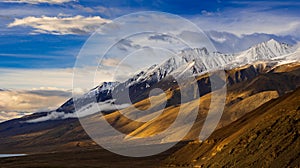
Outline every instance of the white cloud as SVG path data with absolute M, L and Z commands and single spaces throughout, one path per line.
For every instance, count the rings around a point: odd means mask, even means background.
M 126 108 L 130 106 L 131 105 L 127 104 L 115 105 L 108 102 L 101 102 L 97 103 L 92 103 L 87 105 L 76 111 L 76 113 L 68 113 L 58 112 L 54 111 L 47 115 L 46 116 L 31 120 L 27 121 L 29 123 L 43 122 L 44 121 L 60 119 L 75 118 L 79 117 L 80 118 L 95 114 L 99 113 L 100 111 L 104 111 L 120 109 Z
M 202 15 L 207 16 L 213 16 L 220 15 L 219 11 L 217 12 L 210 12 L 206 10 L 202 10 L 201 13 Z
M 20 117 L 27 114 L 40 111 L 49 111 L 57 108 L 68 99 L 72 97 L 73 75 L 73 69 L 69 68 L 70 69 L 0 69 L 1 80 L 0 83 L 0 122 L 10 119 Z M 81 82 L 80 86 L 85 86 L 84 88 L 80 88 L 82 92 L 84 92 L 105 81 L 111 81 L 113 76 L 110 71 L 98 72 L 95 81 L 87 82 L 91 78 L 85 78 L 90 75 L 95 75 L 95 67 L 87 67 L 85 68 L 79 69 L 80 73 L 77 77 L 80 78 L 79 82 Z M 92 85 L 88 84 L 92 83 Z
M 0 68 L 0 73 L 1 77 L 0 84 L 0 89 L 21 90 L 56 90 L 60 91 L 71 90 L 73 85 L 73 68 L 58 69 L 12 69 Z M 90 89 L 103 82 L 112 81 L 113 71 L 106 70 L 98 71 L 96 77 L 95 74 L 96 67 L 85 67 L 83 68 L 77 68 L 76 70 L 77 74 L 76 77 L 81 78 L 82 84 L 87 83 L 87 79 L 92 79 L 95 77 L 95 85 L 87 87 L 81 89 Z M 93 78 L 87 78 L 92 76 Z
M 53 90 L 13 90 L 15 91 L 7 90 L 3 90 L 5 91 L 0 91 L 0 100 L 1 98 L 0 107 L 0 122 L 2 121 L 20 117 L 27 114 L 27 115 L 35 112 L 42 111 L 46 111 L 50 110 L 55 109 L 61 105 L 63 103 L 69 98 L 71 97 L 71 92 L 69 91 Z
M 114 67 L 119 65 L 121 61 L 120 59 L 116 58 L 106 58 L 108 59 L 103 59 L 102 61 L 102 65 L 107 66 Z
M 206 16 L 208 15 L 195 16 L 191 20 L 198 25 L 200 29 L 207 30 L 214 30 L 222 32 L 228 32 L 233 33 L 237 35 L 259 33 L 263 33 L 281 35 L 293 35 L 299 37 L 300 23 L 300 16 L 294 16 L 286 14 L 277 14 L 279 13 L 265 11 L 265 9 L 253 9 L 228 9 L 219 13 L 218 15 L 212 15 Z
M 11 23 L 7 26 L 9 27 L 13 27 L 17 26 L 30 27 L 34 29 L 33 33 L 56 34 L 54 35 L 76 34 L 85 34 L 90 33 L 98 29 L 103 24 L 111 22 L 110 20 L 104 19 L 98 16 L 85 17 L 80 15 L 76 15 L 78 16 L 70 17 L 51 17 L 45 16 L 37 17 L 31 16 L 20 19 L 16 19 Z
M 13 3 L 21 3 L 36 4 L 44 3 L 53 4 L 60 4 L 69 2 L 73 2 L 77 0 L 4 0 L 4 2 Z
M 224 43 L 226 40 L 226 38 L 222 37 L 220 38 L 212 36 L 209 37 L 211 38 L 215 41 L 219 42 L 220 43 Z
M 35 88 L 44 89 L 40 87 L 48 88 L 51 87 L 55 88 L 70 89 L 72 88 L 72 83 L 73 69 L 70 68 L 66 69 L 9 69 L 4 68 L 0 69 L 0 74 L 2 78 L 0 82 L 0 88 L 13 89 L 11 90 L 18 89 L 22 89 L 31 90 L 31 89 Z
M 23 116 L 25 115 L 23 114 L 31 114 L 29 113 L 16 112 L 8 111 L 0 111 L 0 122 L 1 122 L 15 118 L 19 118 Z
M 67 94 L 63 95 L 43 95 L 41 91 L 40 90 L 40 94 L 29 91 L 21 91 L 23 90 L 13 91 L 8 90 L 6 91 L 1 91 L 0 94 L 1 101 L 0 104 L 0 111 L 5 111 L 26 112 L 34 112 L 43 110 L 47 110 L 51 109 L 56 108 L 68 98 L 71 96 L 71 93 L 66 91 Z

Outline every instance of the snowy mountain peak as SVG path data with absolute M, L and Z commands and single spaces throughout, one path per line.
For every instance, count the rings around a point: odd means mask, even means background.
M 270 40 L 265 43 L 275 44 L 279 44 L 281 43 L 275 40 L 276 39 L 271 38 Z
M 292 52 L 292 48 L 287 44 L 283 43 L 281 43 L 273 39 L 270 40 L 259 44 L 258 44 L 251 48 L 251 49 L 255 49 L 257 51 L 268 51 L 269 49 L 271 55 L 272 54 L 273 54 L 277 56 L 290 53 Z
M 193 74 L 197 74 L 211 70 L 216 70 L 222 68 L 226 66 L 231 67 L 231 66 L 244 65 L 253 62 L 263 60 L 270 60 L 277 57 L 288 54 L 293 52 L 293 48 L 285 43 L 281 43 L 273 39 L 264 42 L 256 45 L 245 51 L 238 54 L 223 54 L 219 52 L 209 52 L 205 47 L 201 48 L 191 48 L 183 50 L 178 54 L 178 57 L 174 57 L 167 60 L 161 64 L 153 66 L 146 71 L 143 71 L 127 81 L 127 86 L 131 86 L 137 83 L 144 82 L 151 83 L 155 83 L 159 81 L 167 76 L 175 73 L 183 67 L 188 67 L 192 64 L 190 68 Z
M 170 58 L 159 64 L 153 65 L 137 73 L 126 81 L 121 83 L 117 82 L 105 82 L 81 96 L 75 98 L 75 100 L 78 107 L 82 107 L 82 116 L 87 115 L 84 110 L 89 108 L 91 104 L 95 103 L 95 99 L 103 106 L 109 107 L 108 110 L 113 110 L 112 105 L 113 104 L 123 108 L 127 107 L 128 103 L 121 100 L 113 99 L 113 93 L 117 94 L 121 98 L 127 94 L 126 89 L 129 89 L 130 93 L 134 93 L 134 95 L 140 95 L 147 89 L 153 86 L 171 74 L 175 79 L 182 76 L 185 72 L 190 71 L 192 75 L 196 75 L 220 69 L 228 69 L 237 68 L 249 64 L 255 65 L 258 61 L 260 63 L 256 65 L 261 66 L 261 62 L 270 63 L 272 60 L 273 65 L 294 61 L 299 61 L 299 52 L 293 52 L 295 48 L 284 43 L 281 43 L 271 38 L 271 40 L 258 44 L 241 53 L 233 54 L 223 54 L 219 52 L 210 52 L 205 48 L 200 48 L 186 49 L 179 52 L 177 56 Z M 55 119 L 59 118 L 56 114 L 62 115 L 75 112 L 73 99 L 70 99 L 53 113 Z M 268 64 L 262 64 L 265 66 Z
M 278 57 L 279 56 L 285 55 L 293 52 L 293 48 L 287 44 L 283 43 L 281 43 L 273 39 L 270 40 L 259 44 L 258 44 L 243 52 L 238 55 L 240 56 L 237 56 L 237 60 L 239 60 L 239 62 L 251 62 L 261 60 L 267 60 Z
M 272 48 L 278 48 L 279 49 L 280 48 L 287 49 L 291 47 L 289 45 L 285 43 L 281 43 L 273 39 L 271 39 L 267 41 L 260 44 L 260 45 L 264 45 L 269 47 Z
M 88 92 L 76 98 L 77 103 L 78 102 L 82 101 L 82 102 L 86 101 L 89 102 L 93 102 L 95 99 L 96 96 L 98 102 L 99 101 L 103 101 L 107 100 L 111 98 L 111 94 L 112 90 L 120 84 L 120 82 L 103 82 L 103 83 L 92 89 Z

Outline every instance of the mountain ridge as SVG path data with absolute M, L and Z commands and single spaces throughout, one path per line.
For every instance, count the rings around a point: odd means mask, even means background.
M 220 166 L 227 167 L 235 166 L 240 167 L 298 167 L 300 162 L 299 151 L 299 113 L 300 108 L 299 105 L 300 88 L 283 96 L 272 100 L 268 102 L 237 120 L 229 125 L 222 128 L 216 131 L 204 142 L 199 142 L 197 141 L 190 143 L 166 159 L 162 165 L 168 165 L 168 167 L 181 166 L 208 167 Z
M 178 57 L 171 58 L 160 64 L 154 65 L 143 71 L 138 72 L 131 78 L 124 82 L 104 82 L 103 84 L 99 85 L 80 96 L 76 97 L 76 103 L 79 103 L 78 107 L 88 107 L 90 103 L 100 102 L 106 114 L 114 111 L 112 106 L 124 107 L 128 106 L 117 100 L 113 100 L 112 93 L 118 91 L 118 95 L 127 94 L 121 90 L 128 88 L 130 93 L 135 93 L 131 97 L 131 101 L 134 103 L 145 98 L 142 96 L 138 96 L 164 79 L 167 79 L 167 76 L 172 76 L 175 78 L 167 80 L 173 81 L 185 71 L 190 70 L 192 75 L 199 75 L 207 73 L 209 71 L 214 71 L 220 69 L 232 69 L 245 66 L 248 64 L 254 65 L 253 69 L 261 69 L 263 65 L 263 70 L 271 70 L 282 64 L 287 64 L 299 60 L 299 49 L 296 50 L 291 46 L 285 43 L 281 43 L 273 39 L 271 39 L 262 43 L 255 45 L 247 50 L 236 54 L 223 54 L 219 52 L 214 52 L 210 53 L 204 48 L 198 48 L 182 50 L 178 55 Z M 75 111 L 73 98 L 71 98 L 55 110 L 47 112 L 48 118 L 52 120 L 70 118 L 75 118 L 78 116 L 85 116 L 84 113 L 76 115 Z M 239 80 L 243 80 L 243 74 L 239 74 L 240 79 L 236 80 L 238 78 L 228 78 L 229 84 L 237 82 Z M 41 117 L 45 117 L 45 113 L 41 113 Z M 39 114 L 33 115 L 38 118 Z
M 123 83 L 115 82 L 113 87 L 109 88 L 106 90 L 101 90 L 102 85 L 97 86 L 96 88 L 85 94 L 86 95 L 91 95 L 90 100 L 86 99 L 87 100 L 81 99 L 84 104 L 95 102 L 93 96 L 97 95 L 96 96 L 97 102 L 104 102 L 113 98 L 111 94 L 113 90 L 121 91 L 129 87 L 130 92 L 134 92 L 137 94 L 142 93 L 146 89 L 152 86 L 168 76 L 169 75 L 174 75 L 175 77 L 179 75 L 178 70 L 187 68 L 180 68 L 183 67 L 187 67 L 192 64 L 194 64 L 190 67 L 192 75 L 198 75 L 202 73 L 206 73 L 209 69 L 211 71 L 221 69 L 230 69 L 245 65 L 250 64 L 256 61 L 272 61 L 270 60 L 293 52 L 292 47 L 284 43 L 280 43 L 273 39 L 259 44 L 258 44 L 241 53 L 228 55 L 217 52 L 209 53 L 205 48 L 201 48 L 189 49 L 181 51 L 178 55 L 180 57 L 173 57 L 158 65 L 154 65 L 148 68 L 147 71 L 141 71 Z M 73 103 L 72 98 L 66 103 L 58 108 L 57 112 L 73 113 L 75 109 L 71 107 Z M 266 53 L 256 59 L 256 55 L 261 55 L 262 51 Z M 77 101 L 77 103 L 80 102 L 80 97 Z M 256 54 L 250 54 L 254 52 Z M 83 98 L 87 97 L 83 95 Z M 112 101 L 108 102 L 111 103 Z

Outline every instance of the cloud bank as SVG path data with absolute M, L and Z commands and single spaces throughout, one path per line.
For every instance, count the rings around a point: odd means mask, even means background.
M 27 121 L 29 123 L 43 122 L 44 121 L 61 119 L 74 118 L 80 118 L 95 114 L 100 113 L 100 111 L 107 111 L 112 110 L 121 109 L 131 106 L 128 104 L 115 105 L 108 102 L 100 102 L 98 103 L 92 103 L 85 106 L 80 109 L 74 113 L 70 113 L 58 112 L 54 111 L 47 115 L 46 116 L 31 120 Z
M 15 118 L 19 118 L 27 114 L 31 114 L 29 113 L 18 112 L 4 111 L 0 111 L 0 122 L 1 122 Z
M 50 110 L 55 109 L 58 107 L 70 97 L 71 97 L 71 92 L 69 91 L 46 89 L 48 88 L 43 88 L 39 90 L 17 90 L 13 91 L 9 90 L 4 90 L 0 91 L 0 100 L 1 98 L 0 107 L 0 122 L 10 119 L 19 117 L 40 111 L 46 111 Z
M 73 71 L 71 68 L 59 69 L 18 69 L 0 68 L 1 81 L 0 82 L 0 88 L 9 89 L 16 90 L 14 89 L 22 90 L 26 89 L 27 90 L 38 90 L 36 89 L 48 90 L 52 88 L 71 89 L 72 87 L 72 83 Z M 56 89 L 51 89 L 54 90 Z
M 33 33 L 52 34 L 56 35 L 77 34 L 87 34 L 92 32 L 98 29 L 103 24 L 111 22 L 110 20 L 105 19 L 98 16 L 94 16 L 86 17 L 79 15 L 71 17 L 51 17 L 45 16 L 37 17 L 31 16 L 20 19 L 15 19 L 13 23 L 8 24 L 8 27 L 14 27 L 18 26 L 29 27 L 34 28 Z
M 214 30 L 221 32 L 228 32 L 233 33 L 240 36 L 244 34 L 263 33 L 273 34 L 278 35 L 290 35 L 294 36 L 299 37 L 300 23 L 299 18 L 300 20 L 300 15 L 290 15 L 287 13 L 277 13 L 274 11 L 269 11 L 260 7 L 254 8 L 256 9 L 251 8 L 239 9 L 229 9 L 213 14 L 207 15 L 207 13 L 202 13 L 202 15 L 192 16 L 191 20 L 195 23 L 202 29 L 207 31 Z

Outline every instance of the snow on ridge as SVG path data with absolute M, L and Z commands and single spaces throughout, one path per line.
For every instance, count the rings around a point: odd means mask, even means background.
M 273 39 L 270 40 L 259 44 L 258 44 L 245 51 L 241 52 L 236 58 L 238 61 L 243 62 L 248 62 L 260 60 L 268 60 L 277 57 L 287 54 L 291 53 L 293 52 L 293 48 L 287 44 L 283 43 L 280 43 Z
M 102 85 L 99 86 L 99 91 L 107 90 L 111 90 L 116 87 L 119 83 L 120 82 L 103 82 Z
M 272 39 L 265 42 L 255 45 L 247 50 L 239 53 L 233 54 L 223 54 L 219 52 L 214 52 L 210 53 L 206 48 L 199 48 L 187 49 L 183 50 L 178 54 L 179 58 L 177 57 L 171 58 L 167 60 L 161 64 L 154 67 L 150 70 L 139 74 L 138 78 L 134 77 L 130 79 L 133 81 L 130 82 L 129 86 L 142 81 L 146 81 L 151 79 L 157 82 L 159 81 L 168 75 L 175 74 L 176 70 L 183 66 L 187 66 L 190 62 L 194 62 L 191 68 L 193 72 L 192 73 L 196 75 L 209 71 L 214 70 L 222 69 L 226 67 L 228 68 L 232 68 L 248 64 L 259 61 L 269 61 L 280 56 L 288 54 L 295 52 L 294 51 L 293 47 L 287 44 L 279 42 L 273 39 Z M 136 78 L 138 80 L 132 80 Z
M 52 111 L 48 114 L 45 116 L 40 117 L 35 119 L 32 119 L 25 122 L 30 123 L 35 123 L 47 121 L 52 120 L 66 119 L 73 118 L 81 118 L 95 114 L 99 113 L 102 111 L 114 110 L 118 109 L 122 109 L 127 107 L 131 105 L 127 104 L 122 104 L 118 105 L 112 104 L 110 100 L 108 100 L 108 101 L 96 103 L 91 103 L 86 105 L 82 107 L 74 113 L 66 113 L 62 112 Z
M 160 81 L 168 75 L 175 75 L 180 76 L 183 71 L 191 70 L 193 75 L 198 75 L 209 71 L 221 69 L 230 69 L 261 61 L 266 62 L 270 61 L 280 63 L 286 63 L 290 61 L 299 61 L 300 49 L 296 50 L 296 54 L 292 46 L 290 46 L 284 43 L 280 43 L 272 38 L 271 40 L 258 44 L 245 51 L 235 54 L 223 54 L 219 52 L 214 52 L 210 53 L 206 48 L 198 48 L 182 50 L 177 57 L 173 57 L 165 61 L 158 65 L 153 65 L 138 73 L 123 83 L 115 82 L 105 82 L 91 90 L 79 98 L 81 101 L 86 102 L 79 111 L 77 115 L 74 113 L 67 113 L 55 111 L 46 116 L 41 119 L 38 118 L 30 122 L 37 122 L 49 120 L 71 118 L 82 117 L 95 113 L 87 111 L 95 111 L 95 104 L 91 106 L 91 102 L 85 101 L 96 96 L 108 96 L 118 85 L 123 84 L 126 88 L 139 83 L 145 82 L 147 87 L 151 87 L 151 83 L 156 83 Z M 125 108 L 129 105 L 124 104 L 116 105 L 105 97 L 102 101 L 98 103 L 101 110 L 105 109 L 112 110 L 113 108 Z
M 92 89 L 88 92 L 82 95 L 77 97 L 77 99 L 88 98 L 92 98 L 104 91 L 111 92 L 116 86 L 120 84 L 120 82 L 103 82 L 103 83 Z

